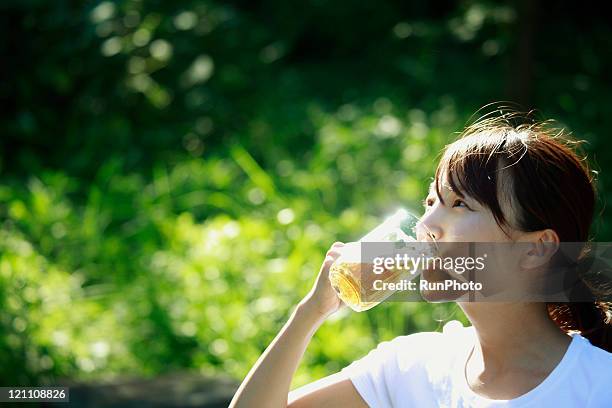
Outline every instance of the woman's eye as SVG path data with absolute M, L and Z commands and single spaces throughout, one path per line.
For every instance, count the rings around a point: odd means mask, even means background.
M 468 208 L 467 204 L 463 201 L 458 199 L 454 201 L 453 206 L 454 207 L 461 206 L 467 208 Z
M 432 198 L 428 198 L 423 201 L 423 205 L 426 207 L 430 207 L 433 206 L 434 202 L 434 199 Z

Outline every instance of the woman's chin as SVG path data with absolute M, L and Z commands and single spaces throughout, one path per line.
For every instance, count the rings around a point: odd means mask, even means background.
M 433 288 L 431 286 L 439 285 L 443 285 L 446 281 L 455 280 L 449 273 L 443 270 L 424 270 L 421 276 L 421 282 L 418 284 L 421 285 L 423 280 L 427 282 L 427 285 L 419 286 L 421 297 L 426 301 L 430 303 L 450 302 L 459 300 L 463 296 L 468 292 L 464 290 L 459 291 L 455 290 L 449 290 Z

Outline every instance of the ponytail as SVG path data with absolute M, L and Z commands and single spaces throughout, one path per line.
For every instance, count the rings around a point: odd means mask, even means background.
M 582 253 L 567 271 L 571 277 L 571 281 L 577 282 L 567 303 L 547 303 L 547 310 L 550 317 L 565 333 L 578 332 L 595 346 L 612 353 L 612 301 L 612 285 L 608 266 L 604 259 L 609 251 L 605 251 L 601 257 L 597 256 L 596 244 L 591 243 L 585 245 L 582 249 Z M 563 253 L 559 253 L 557 257 L 562 257 Z
M 592 344 L 609 352 L 612 352 L 612 302 L 595 301 L 594 302 L 547 303 L 547 307 L 550 318 L 564 331 L 568 333 L 574 332 L 578 332 L 584 337 L 588 339 Z

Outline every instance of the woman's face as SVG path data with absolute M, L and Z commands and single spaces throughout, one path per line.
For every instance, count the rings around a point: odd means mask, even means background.
M 439 256 L 456 258 L 470 256 L 470 246 L 463 243 L 483 243 L 476 246 L 474 257 L 488 253 L 484 269 L 471 274 L 465 273 L 459 274 L 455 271 L 430 269 L 423 271 L 423 278 L 429 282 L 443 282 L 449 279 L 461 282 L 478 281 L 484 284 L 484 290 L 480 293 L 484 296 L 490 296 L 520 283 L 516 278 L 521 275 L 514 273 L 520 270 L 519 261 L 521 247 L 514 244 L 516 240 L 520 240 L 521 232 L 505 226 L 506 232 L 500 228 L 490 210 L 469 196 L 461 196 L 452 190 L 447 180 L 443 179 L 440 186 L 441 199 L 437 196 L 434 183 L 430 184 L 430 189 L 425 201 L 425 212 L 421 218 L 417 227 L 418 240 L 438 242 Z M 422 297 L 430 301 L 443 301 L 458 300 L 468 292 L 436 291 L 421 290 Z M 509 207 L 499 200 L 505 215 L 509 213 Z

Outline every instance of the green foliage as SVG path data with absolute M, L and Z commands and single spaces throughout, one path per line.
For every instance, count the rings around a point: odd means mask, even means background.
M 314 155 L 303 167 L 285 159 L 277 164 L 277 173 L 264 171 L 243 147 L 235 145 L 226 158 L 187 158 L 173 166 L 155 165 L 150 181 L 126 170 L 119 159 L 112 159 L 101 166 L 83 197 L 75 194 L 80 182 L 55 171 L 32 177 L 26 186 L 5 187 L 0 265 L 3 298 L 6 303 L 2 328 L 6 338 L 2 378 L 19 378 L 19 383 L 68 376 L 87 378 L 126 372 L 153 374 L 180 367 L 228 373 L 239 379 L 262 352 L 300 298 L 310 289 L 326 248 L 336 239 L 352 240 L 377 223 L 380 216 L 402 202 L 418 211 L 418 200 L 433 169 L 420 166 L 423 160 L 432 164 L 441 132 L 433 130 L 424 112 L 412 111 L 413 123 L 408 126 L 389 112 L 379 114 L 344 105 L 335 115 L 314 111 L 312 121 L 319 128 Z M 296 381 L 301 384 L 342 367 L 380 341 L 407 331 L 435 329 L 437 318 L 430 313 L 450 313 L 452 306 L 386 304 L 365 315 L 339 316 L 318 332 Z M 356 119 L 345 118 L 350 109 Z
M 564 118 L 598 155 L 601 171 L 607 166 L 602 134 L 612 125 L 605 114 L 605 61 L 607 26 L 595 19 L 579 31 L 552 8 L 538 35 L 533 35 L 533 67 L 520 66 L 521 11 L 512 4 L 470 1 L 450 3 L 444 8 L 425 2 L 288 2 L 192 1 L 176 3 L 148 1 L 46 2 L 31 0 L 5 4 L 7 21 L 3 29 L 10 80 L 0 90 L 12 102 L 3 114 L 0 163 L 0 382 L 27 385 L 62 377 L 95 378 L 122 373 L 152 375 L 179 368 L 243 377 L 286 320 L 294 305 L 308 292 L 328 246 L 336 240 L 349 241 L 360 236 L 400 204 L 418 211 L 439 152 L 476 108 L 505 97 L 525 68 L 532 69 L 531 92 L 526 102 L 547 108 L 544 114 Z M 361 314 L 342 313 L 319 329 L 294 380 L 296 386 L 336 371 L 383 340 L 414 331 L 434 330 L 451 318 L 465 319 L 454 305 L 388 304 Z M 601 221 L 600 238 L 610 236 L 610 225 Z M 603 170 L 601 196 L 610 192 Z

